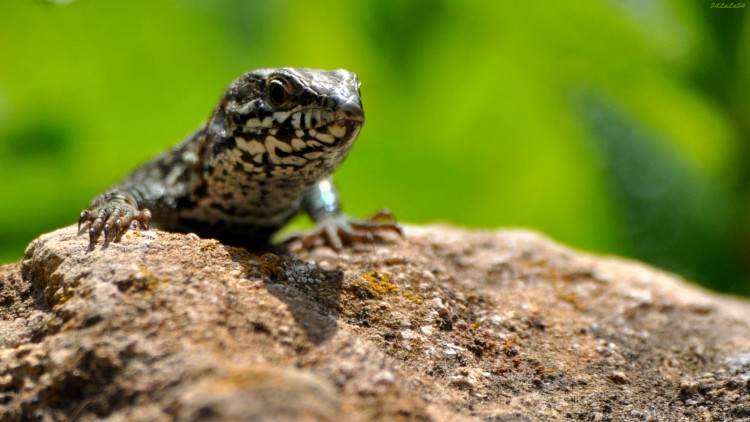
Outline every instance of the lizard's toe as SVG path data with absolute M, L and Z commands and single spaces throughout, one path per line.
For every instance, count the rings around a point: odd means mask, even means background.
M 92 249 L 105 227 L 105 222 L 111 211 L 111 207 L 107 206 L 104 206 L 97 209 L 82 212 L 81 215 L 82 220 L 79 220 L 79 223 L 87 221 L 90 222 L 88 231 L 90 242 L 90 247 Z
M 365 220 L 352 220 L 348 223 L 357 231 L 361 231 L 368 234 L 374 234 L 380 231 L 391 231 L 403 237 L 403 229 L 397 222 L 392 213 L 387 209 L 382 209 L 374 215 Z
M 117 238 L 123 227 L 123 221 L 122 217 L 116 214 L 112 214 L 107 220 L 103 227 L 103 231 L 105 236 L 105 244 L 106 244 L 113 240 L 117 239 Z M 120 214 L 119 210 L 117 214 Z
M 152 216 L 151 210 L 147 209 L 142 209 L 144 210 L 137 211 L 133 213 L 132 218 L 133 221 L 137 221 L 145 229 L 149 229 Z
M 318 222 L 318 227 L 311 232 L 300 236 L 301 244 L 304 249 L 309 249 L 317 244 L 325 244 L 337 251 L 341 250 L 344 245 L 363 244 L 383 242 L 385 239 L 380 233 L 388 231 L 403 236 L 403 231 L 389 211 L 383 210 L 367 220 L 354 219 L 342 214 L 329 217 Z
M 85 210 L 80 213 L 79 218 L 79 232 L 83 224 L 89 223 L 88 229 L 89 237 L 89 248 L 93 249 L 100 236 L 104 233 L 104 244 L 106 245 L 111 241 L 116 241 L 127 230 L 131 227 L 131 223 L 137 222 L 145 228 L 149 227 L 151 217 L 151 213 L 148 209 L 138 210 L 130 204 L 117 199 L 114 199 L 104 203 L 92 206 L 92 210 Z
M 94 217 L 93 218 L 93 213 L 88 210 L 82 210 L 79 216 L 78 225 L 78 230 L 80 234 L 81 225 L 84 224 L 82 223 L 93 221 Z

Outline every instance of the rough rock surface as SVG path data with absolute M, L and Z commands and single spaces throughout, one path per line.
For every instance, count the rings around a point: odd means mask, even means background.
M 527 231 L 472 232 L 441 226 L 407 228 L 405 238 L 335 253 L 323 247 L 307 252 L 291 244 L 287 255 L 255 254 L 194 236 L 152 231 L 126 233 L 121 241 L 88 252 L 88 239 L 71 226 L 40 237 L 29 246 L 23 262 L 0 266 L 0 420 L 310 420 L 333 421 L 405 420 L 461 421 L 604 420 L 750 420 L 750 303 L 706 292 L 671 275 L 634 262 L 578 253 Z

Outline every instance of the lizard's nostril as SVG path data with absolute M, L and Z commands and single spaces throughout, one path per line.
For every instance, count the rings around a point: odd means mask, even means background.
M 364 119 L 364 114 L 363 109 L 361 104 L 358 100 L 356 101 L 349 100 L 344 102 L 338 105 L 337 112 L 341 119 L 361 121 Z

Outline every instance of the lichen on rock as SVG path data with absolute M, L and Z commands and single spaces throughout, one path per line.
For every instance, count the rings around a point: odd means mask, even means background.
M 208 239 L 158 231 L 128 232 L 121 241 L 88 251 L 88 241 L 71 226 L 42 236 L 30 245 L 22 262 L 0 266 L 0 420 L 317 420 L 328 421 L 353 420 L 750 420 L 750 303 L 709 293 L 669 274 L 635 262 L 574 252 L 530 231 L 469 231 L 445 226 L 407 227 L 405 238 L 333 252 L 323 247 L 307 251 L 292 243 L 284 253 L 258 255 Z

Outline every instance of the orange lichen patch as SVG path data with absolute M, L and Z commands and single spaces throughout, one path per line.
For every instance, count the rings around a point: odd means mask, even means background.
M 268 253 L 256 258 L 257 271 L 267 276 L 277 282 L 283 282 L 287 280 L 287 277 L 283 268 L 284 258 L 276 255 Z
M 563 292 L 558 295 L 560 299 L 573 305 L 575 309 L 582 312 L 586 310 L 586 307 L 576 293 L 572 292 Z
M 396 294 L 400 293 L 402 297 L 411 301 L 417 304 L 423 304 L 423 298 L 421 295 L 408 291 L 403 290 L 391 282 L 391 277 L 388 273 L 379 271 L 372 271 L 361 274 L 361 278 L 362 282 L 356 282 L 352 284 L 353 289 L 364 291 L 370 298 L 381 298 L 387 295 Z
M 151 275 L 146 279 L 147 283 L 145 285 L 145 291 L 149 292 L 154 290 L 155 289 L 156 289 L 160 282 L 161 281 L 152 275 Z
M 515 349 L 520 348 L 520 344 L 518 343 L 519 339 L 519 337 L 516 333 L 513 337 L 505 341 L 503 348 L 504 352 L 508 352 L 512 350 L 510 349 Z
M 423 301 L 423 297 L 420 295 L 404 291 L 402 294 L 403 297 L 412 301 L 416 303 L 417 304 L 421 304 Z
M 547 367 L 542 364 L 540 364 L 534 367 L 534 371 L 535 375 L 540 376 L 551 374 L 556 372 L 556 369 Z
M 166 279 L 160 279 L 148 268 L 142 265 L 138 265 L 139 274 L 133 277 L 125 278 L 115 283 L 120 291 L 124 293 L 149 293 L 156 289 L 160 283 L 167 281 Z
M 72 291 L 65 291 L 56 297 L 56 301 L 52 308 L 53 311 L 57 311 L 59 308 L 61 306 L 67 302 L 74 296 L 74 292 Z
M 399 289 L 395 285 L 391 283 L 389 274 L 387 273 L 376 271 L 362 273 L 361 278 L 363 283 L 354 283 L 354 288 L 359 288 L 364 287 L 372 298 L 382 298 L 384 295 L 398 293 Z

